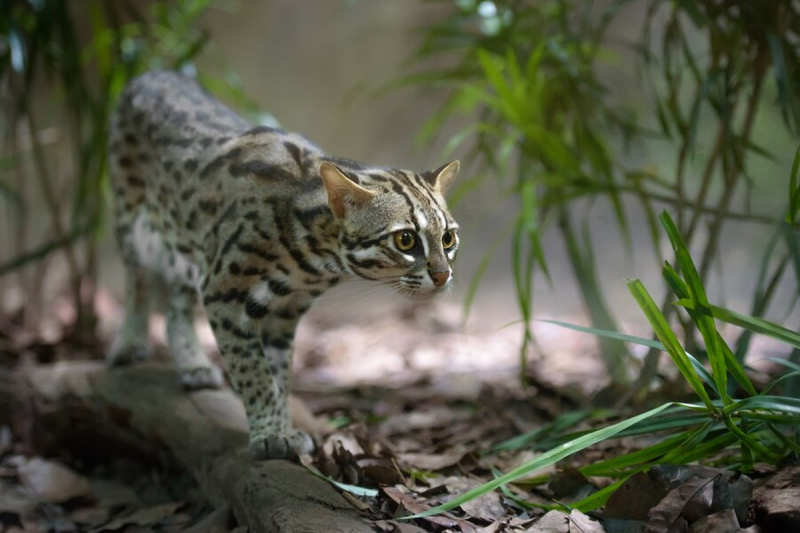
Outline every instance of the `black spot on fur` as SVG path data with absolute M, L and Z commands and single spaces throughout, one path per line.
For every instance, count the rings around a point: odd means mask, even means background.
M 252 299 L 247 299 L 245 306 L 245 312 L 250 318 L 257 319 L 263 318 L 268 312 L 268 307 L 258 302 L 253 301 Z
M 127 184 L 132 187 L 136 187 L 141 188 L 145 187 L 145 181 L 141 177 L 134 175 L 129 175 L 126 179 Z
M 212 216 L 215 214 L 218 208 L 219 204 L 218 202 L 211 200 L 201 200 L 198 204 L 199 209 L 208 215 Z
M 214 172 L 220 169 L 229 161 L 236 158 L 241 151 L 241 148 L 235 148 L 224 154 L 219 156 L 206 165 L 200 173 L 200 179 L 205 179 Z
M 285 283 L 277 280 L 271 279 L 268 283 L 269 288 L 273 294 L 280 296 L 285 296 L 291 293 L 291 288 Z

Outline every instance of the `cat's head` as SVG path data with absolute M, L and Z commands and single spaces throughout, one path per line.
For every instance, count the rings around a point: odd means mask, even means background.
M 334 216 L 340 223 L 340 239 L 341 258 L 349 271 L 358 276 L 392 285 L 399 292 L 407 296 L 424 298 L 448 290 L 452 284 L 453 274 L 452 267 L 459 245 L 458 226 L 448 211 L 444 198 L 444 193 L 458 173 L 460 162 L 454 161 L 432 171 L 419 174 L 403 170 L 366 168 L 327 161 L 320 165 L 319 172 L 328 195 L 328 204 Z

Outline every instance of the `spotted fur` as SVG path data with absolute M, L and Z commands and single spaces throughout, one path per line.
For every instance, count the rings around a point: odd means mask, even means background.
M 402 170 L 371 167 L 327 156 L 304 137 L 268 127 L 254 127 L 202 90 L 194 81 L 172 72 L 151 72 L 136 79 L 124 90 L 111 124 L 109 165 L 116 217 L 116 233 L 126 268 L 126 320 L 107 357 L 112 366 L 147 357 L 148 287 L 154 275 L 166 281 L 168 289 L 167 322 L 168 342 L 184 386 L 189 389 L 222 386 L 223 376 L 203 352 L 193 327 L 193 313 L 198 297 L 202 300 L 231 383 L 244 402 L 250 427 L 250 449 L 255 458 L 281 458 L 309 452 L 314 447 L 310 437 L 292 427 L 286 404 L 292 344 L 297 322 L 315 298 L 345 278 L 358 277 L 390 284 L 409 296 L 427 296 L 448 290 L 452 280 L 452 266 L 458 246 L 457 225 L 447 210 L 442 194 L 458 172 L 458 161 L 422 175 Z

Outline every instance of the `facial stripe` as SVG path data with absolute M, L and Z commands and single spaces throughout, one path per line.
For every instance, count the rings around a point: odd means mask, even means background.
M 400 183 L 395 182 L 393 185 L 393 191 L 400 195 L 405 201 L 408 206 L 410 216 L 411 220 L 418 232 L 419 228 L 413 216 L 415 208 L 415 204 Z
M 426 181 L 417 174 L 413 174 L 414 179 L 408 178 L 408 182 L 412 188 L 422 193 L 426 201 L 437 208 L 438 211 L 445 211 L 444 207 L 441 203 L 437 195 L 433 194 L 431 187 Z
M 431 248 L 429 244 L 429 240 L 424 236 L 427 236 L 428 220 L 421 208 L 416 214 L 419 227 L 419 237 L 422 242 L 424 256 L 428 258 Z

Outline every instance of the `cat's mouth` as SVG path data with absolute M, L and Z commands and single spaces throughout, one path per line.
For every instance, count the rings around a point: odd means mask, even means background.
M 415 302 L 425 302 L 430 301 L 442 295 L 449 293 L 451 286 L 450 282 L 448 284 L 433 288 L 419 288 L 415 290 L 405 290 L 401 289 L 399 292 L 408 299 Z

